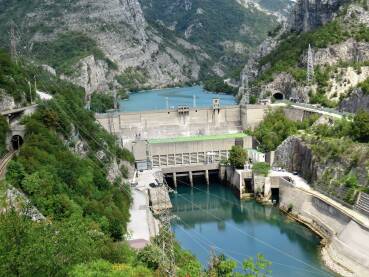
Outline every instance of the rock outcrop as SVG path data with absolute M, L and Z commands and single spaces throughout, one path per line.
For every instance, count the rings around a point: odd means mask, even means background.
M 316 28 L 325 24 L 335 17 L 343 5 L 350 2 L 352 0 L 298 0 L 294 10 L 291 22 L 291 30 L 297 32 L 307 32 L 316 29 Z
M 68 75 L 60 76 L 86 89 L 89 94 L 95 91 L 111 91 L 121 86 L 115 81 L 115 77 L 122 74 L 130 67 L 147 73 L 147 82 L 140 85 L 144 87 L 159 87 L 172 86 L 181 83 L 197 81 L 199 77 L 200 63 L 204 61 L 206 56 L 201 49 L 189 52 L 188 48 L 195 48 L 192 44 L 186 41 L 187 47 L 184 47 L 177 42 L 178 38 L 174 35 L 169 38 L 164 36 L 161 32 L 147 22 L 139 0 L 79 0 L 66 3 L 54 0 L 49 1 L 41 0 L 37 6 L 31 5 L 23 9 L 24 16 L 20 19 L 19 25 L 22 25 L 22 32 L 27 33 L 29 50 L 31 54 L 35 45 L 55 41 L 59 35 L 72 32 L 84 34 L 94 41 L 104 56 L 91 54 L 80 58 L 76 57 L 75 64 L 71 67 L 72 76 Z M 0 13 L 0 19 L 3 14 L 11 14 L 15 4 L 8 3 L 0 4 L 4 9 Z M 41 27 L 47 22 L 47 32 Z M 190 8 L 190 4 L 186 4 L 186 8 Z
M 359 111 L 360 110 L 364 110 L 369 112 L 369 95 L 363 93 L 362 89 L 354 89 L 350 94 L 348 98 L 345 99 L 340 103 L 339 110 L 344 112 L 355 113 Z
M 303 177 L 309 182 L 314 182 L 317 178 L 317 170 L 315 161 L 313 155 L 312 150 L 304 143 L 302 139 L 297 137 L 291 136 L 284 141 L 277 149 L 275 153 L 275 159 L 274 164 L 278 166 L 282 167 L 291 172 L 295 171 L 300 172 Z
M 275 156 L 274 165 L 282 167 L 292 172 L 296 171 L 312 185 L 319 189 L 336 196 L 336 197 L 343 198 L 347 196 L 347 190 L 344 186 L 342 180 L 348 176 L 355 176 L 359 186 L 368 186 L 367 182 L 369 169 L 368 166 L 369 149 L 364 145 L 348 142 L 338 140 L 340 139 L 333 140 L 321 138 L 304 138 L 296 136 L 291 136 L 284 141 L 275 151 Z

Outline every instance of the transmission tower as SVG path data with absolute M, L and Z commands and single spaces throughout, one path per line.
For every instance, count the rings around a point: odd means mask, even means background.
M 12 21 L 10 24 L 10 52 L 12 60 L 16 63 L 18 62 L 17 45 L 16 27 L 14 22 Z
M 171 190 L 166 182 L 164 177 L 161 171 L 156 173 L 157 180 L 161 185 L 156 189 L 157 197 L 157 211 L 159 219 L 161 224 L 160 233 L 157 238 L 156 243 L 162 253 L 160 260 L 160 265 L 162 269 L 167 275 L 169 277 L 176 277 L 176 268 L 174 251 L 173 242 L 173 234 L 171 228 L 171 222 L 172 216 L 170 208 L 168 205 L 170 201 L 168 193 Z
M 308 54 L 307 67 L 307 83 L 311 85 L 314 79 L 314 57 L 313 52 L 311 48 L 311 45 L 309 44 Z

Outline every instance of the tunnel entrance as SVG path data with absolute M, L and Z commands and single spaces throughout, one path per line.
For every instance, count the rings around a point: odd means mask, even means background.
M 22 146 L 23 142 L 23 138 L 19 135 L 14 135 L 11 140 L 11 143 L 13 150 L 17 150 Z
M 284 100 L 284 95 L 283 94 L 278 92 L 278 93 L 273 94 L 274 99 L 277 100 Z

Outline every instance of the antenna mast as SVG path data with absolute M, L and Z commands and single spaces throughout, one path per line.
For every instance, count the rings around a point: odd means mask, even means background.
M 311 85 L 314 79 L 314 57 L 313 52 L 311 48 L 311 45 L 309 44 L 308 52 L 307 69 L 307 83 Z

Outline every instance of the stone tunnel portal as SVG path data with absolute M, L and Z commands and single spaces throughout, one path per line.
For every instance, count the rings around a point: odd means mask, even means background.
M 19 135 L 14 135 L 11 140 L 11 143 L 13 150 L 18 150 L 22 145 L 24 141 L 22 137 Z
M 273 93 L 273 97 L 277 100 L 284 100 L 284 96 L 283 93 L 278 92 L 274 94 Z

